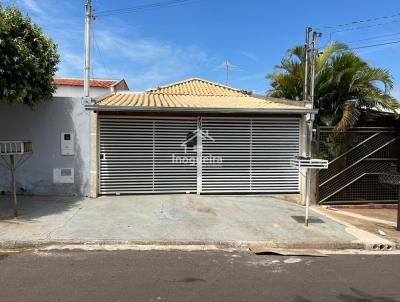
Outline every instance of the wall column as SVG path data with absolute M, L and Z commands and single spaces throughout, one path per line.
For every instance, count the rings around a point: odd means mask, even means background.
M 98 129 L 99 131 L 98 122 L 98 113 L 91 110 L 90 115 L 90 198 L 98 198 L 98 183 L 99 177 L 98 173 L 99 169 L 99 154 L 98 150 L 99 140 Z
M 300 156 L 306 156 L 307 150 L 307 116 L 308 115 L 304 114 L 301 116 L 300 123 Z M 300 174 L 300 204 L 305 205 L 306 199 L 306 176 L 304 168 L 299 170 Z
M 197 129 L 197 133 L 196 131 L 197 139 L 197 161 L 196 159 L 197 165 L 197 194 L 201 194 L 202 188 L 202 167 L 203 161 L 202 163 L 203 153 L 202 155 L 203 150 L 202 137 L 203 139 L 202 130 L 202 118 L 198 116 Z

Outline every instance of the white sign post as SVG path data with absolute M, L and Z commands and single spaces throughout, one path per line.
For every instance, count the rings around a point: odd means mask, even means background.
M 309 218 L 310 197 L 311 193 L 311 180 L 310 169 L 327 169 L 329 164 L 328 160 L 319 159 L 315 159 L 308 157 L 297 156 L 290 160 L 291 166 L 296 167 L 300 172 L 304 171 L 305 173 L 307 183 L 306 190 L 306 201 L 305 226 L 308 226 Z

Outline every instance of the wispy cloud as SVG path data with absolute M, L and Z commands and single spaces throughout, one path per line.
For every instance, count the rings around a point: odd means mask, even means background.
M 106 76 L 105 72 L 111 73 L 113 78 L 119 73 L 119 77 L 124 77 L 128 81 L 131 88 L 140 90 L 165 83 L 169 81 L 174 81 L 186 76 L 193 76 L 200 67 L 209 62 L 209 57 L 203 50 L 193 45 L 185 46 L 177 45 L 168 41 L 163 41 L 146 37 L 134 36 L 128 36 L 107 30 L 98 30 L 95 32 L 97 48 L 94 52 L 95 57 L 97 52 L 101 52 L 105 62 L 114 62 L 112 69 L 108 66 L 103 66 L 98 53 L 94 68 L 95 76 L 102 77 Z M 129 68 L 125 62 L 129 62 Z M 119 72 L 116 71 L 117 67 Z
M 240 50 L 237 52 L 248 59 L 252 60 L 253 61 L 259 61 L 259 57 L 255 54 L 251 52 L 247 51 Z
M 232 81 L 234 85 L 234 86 L 239 87 L 246 90 L 252 90 L 259 94 L 265 94 L 266 90 L 267 90 L 268 84 L 267 80 L 265 79 L 266 73 L 264 72 L 256 72 L 258 73 L 254 73 L 241 76 L 242 77 L 232 78 Z M 254 86 L 254 83 L 263 83 L 260 85 Z
M 23 6 L 28 10 L 32 12 L 37 14 L 42 15 L 44 14 L 44 11 L 35 0 L 23 0 L 22 3 Z
M 175 43 L 163 37 L 143 36 L 141 27 L 133 22 L 128 23 L 121 19 L 105 22 L 99 18 L 93 22 L 94 39 L 92 39 L 92 69 L 91 76 L 99 78 L 125 78 L 131 89 L 140 90 L 185 78 L 200 75 L 202 71 L 213 68 L 215 64 L 207 53 L 201 48 L 193 44 Z M 61 60 L 57 76 L 70 76 L 79 77 L 83 76 L 84 56 L 84 27 L 83 16 L 71 2 L 63 1 L 54 6 L 53 0 L 21 0 L 19 4 L 23 10 L 29 12 L 32 16 L 34 21 L 44 28 L 45 33 L 52 37 L 53 41 L 58 44 Z
M 84 62 L 83 53 L 81 54 L 76 53 L 78 52 L 65 50 L 61 52 L 61 60 L 59 66 L 58 75 L 67 76 L 72 76 L 70 75 L 78 76 L 78 77 L 82 76 L 84 68 Z
M 125 37 L 114 32 L 104 31 L 96 31 L 96 37 L 98 45 L 109 55 L 115 57 L 115 56 L 119 57 L 123 56 L 137 62 L 144 62 L 150 60 L 155 60 L 170 54 L 174 51 L 169 44 L 144 38 L 133 38 Z

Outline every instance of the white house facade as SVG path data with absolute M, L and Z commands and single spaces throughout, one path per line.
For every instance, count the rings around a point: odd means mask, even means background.
M 304 154 L 306 114 L 314 111 L 305 107 L 302 102 L 293 102 L 251 95 L 247 92 L 197 78 L 194 78 L 149 90 L 143 93 L 125 92 L 115 92 L 96 99 L 94 104 L 86 106 L 88 110 L 94 112 L 96 118 L 91 127 L 92 144 L 91 196 L 106 195 L 164 193 L 195 193 L 199 194 L 220 193 L 244 193 L 297 194 L 302 191 L 304 180 L 298 170 L 290 165 L 290 159 L 300 154 Z
M 82 101 L 83 91 L 83 80 L 60 78 L 54 81 L 57 90 L 52 100 L 40 104 L 33 110 L 23 105 L 11 105 L 5 102 L 0 102 L 0 141 L 25 140 L 31 140 L 33 144 L 33 152 L 31 156 L 17 171 L 16 179 L 17 183 L 17 193 L 22 194 L 47 195 L 89 196 L 90 189 L 90 113 L 86 111 Z M 127 90 L 124 80 L 97 80 L 91 83 L 90 91 L 92 95 L 103 95 L 120 89 Z M 9 171 L 5 167 L 0 165 L 0 193 L 5 194 L 11 192 L 11 179 Z M 72 146 L 66 153 L 65 150 L 68 146 Z

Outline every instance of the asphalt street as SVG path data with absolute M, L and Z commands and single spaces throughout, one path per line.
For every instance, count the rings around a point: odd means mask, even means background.
M 0 301 L 170 301 L 295 301 L 299 302 L 316 301 L 376 301 L 385 302 L 400 301 L 400 255 L 332 255 L 323 258 L 301 257 L 289 257 L 265 255 L 254 255 L 248 252 L 203 251 L 50 251 L 48 252 L 0 253 Z

